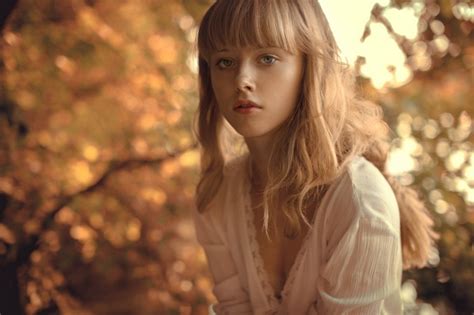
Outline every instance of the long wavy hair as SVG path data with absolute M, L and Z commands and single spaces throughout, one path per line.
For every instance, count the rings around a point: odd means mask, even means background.
M 303 52 L 305 67 L 299 100 L 293 113 L 278 133 L 269 159 L 268 178 L 263 197 L 264 227 L 268 237 L 269 225 L 275 226 L 276 204 L 282 205 L 287 234 L 294 235 L 302 232 L 302 223 L 309 225 L 305 209 L 321 199 L 326 187 L 344 172 L 349 162 L 357 155 L 362 155 L 376 166 L 384 175 L 394 190 L 400 210 L 402 248 L 404 268 L 421 267 L 426 264 L 430 250 L 436 236 L 432 229 L 433 222 L 423 204 L 413 189 L 401 185 L 384 171 L 388 150 L 389 128 L 382 118 L 382 111 L 379 106 L 357 95 L 355 89 L 355 78 L 349 66 L 341 60 L 338 47 L 322 9 L 316 0 L 289 1 L 285 0 L 217 0 L 206 12 L 201 22 L 197 40 L 199 71 L 199 106 L 196 117 L 196 134 L 201 147 L 201 176 L 196 191 L 196 204 L 199 212 L 205 211 L 215 195 L 223 179 L 224 167 L 228 159 L 228 134 L 225 120 L 219 110 L 211 84 L 209 59 L 212 52 L 225 46 L 241 48 L 250 46 L 259 47 L 277 46 L 293 53 Z

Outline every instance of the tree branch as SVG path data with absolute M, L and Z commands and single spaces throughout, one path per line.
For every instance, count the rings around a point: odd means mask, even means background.
M 198 147 L 197 142 L 185 148 L 168 154 L 164 156 L 150 159 L 133 159 L 122 161 L 112 161 L 109 167 L 95 182 L 81 190 L 72 194 L 61 197 L 55 206 L 47 212 L 47 214 L 42 220 L 39 231 L 31 236 L 27 242 L 18 250 L 17 263 L 20 265 L 25 264 L 33 251 L 38 248 L 38 242 L 42 232 L 46 230 L 52 226 L 56 214 L 73 200 L 78 197 L 94 192 L 104 185 L 108 178 L 114 174 L 122 170 L 129 170 L 141 167 L 153 165 L 159 165 L 166 161 L 177 157 L 190 150 L 196 149 Z

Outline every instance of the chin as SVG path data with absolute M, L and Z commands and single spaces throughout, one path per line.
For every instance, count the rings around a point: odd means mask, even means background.
M 265 136 L 269 136 L 274 133 L 272 132 L 275 130 L 250 130 L 252 131 L 247 130 L 245 131 L 237 131 L 240 135 L 246 139 L 253 139 L 260 138 Z
M 260 123 L 260 126 L 256 126 L 256 124 L 235 124 L 229 123 L 232 127 L 236 133 L 237 133 L 241 136 L 247 139 L 257 138 L 271 135 L 275 133 L 283 125 L 278 125 L 274 126 L 272 125 L 262 126 Z

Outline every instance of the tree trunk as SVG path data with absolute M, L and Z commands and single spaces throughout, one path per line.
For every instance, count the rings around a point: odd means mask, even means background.
M 23 315 L 24 313 L 23 307 L 21 301 L 18 277 L 19 266 L 16 262 L 3 264 L 0 265 L 0 315 L 5 315 L 16 314 Z M 3 36 L 3 30 L 7 20 L 18 3 L 18 0 L 2 0 L 0 3 L 0 36 Z M 3 80 L 0 80 L 0 110 L 6 107 L 7 101 L 5 98 L 5 89 Z M 3 60 L 0 58 L 0 78 L 3 77 L 4 67 Z M 4 209 L 0 209 L 0 215 L 1 215 Z M 1 204 L 0 207 L 6 206 L 6 204 Z M 2 47 L 0 43 L 0 54 Z
M 20 291 L 18 279 L 18 271 L 19 269 L 16 263 L 11 263 L 0 267 L 0 314 L 3 315 L 15 314 L 22 315 L 24 314 L 23 308 L 21 302 Z

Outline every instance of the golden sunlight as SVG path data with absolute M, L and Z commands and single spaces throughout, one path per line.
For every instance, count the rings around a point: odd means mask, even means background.
M 412 77 L 412 71 L 407 65 L 405 55 L 394 38 L 381 23 L 371 21 L 369 26 L 370 34 L 362 44 L 360 40 L 363 35 L 365 26 L 370 19 L 371 9 L 377 4 L 384 8 L 390 1 L 382 0 L 367 0 L 348 3 L 347 1 L 337 0 L 327 0 L 320 3 L 328 19 L 341 52 L 342 56 L 352 67 L 359 56 L 365 58 L 365 63 L 361 68 L 361 74 L 365 77 L 370 78 L 375 88 L 380 89 L 387 87 L 398 87 L 410 81 Z M 403 36 L 410 40 L 415 40 L 418 33 L 418 15 L 423 8 L 406 6 L 401 9 L 387 9 L 383 11 L 383 17 L 387 19 L 396 34 Z M 422 54 L 419 61 L 424 69 L 431 66 L 430 61 L 425 58 L 421 61 Z M 437 43 L 442 49 L 447 43 L 440 38 Z

